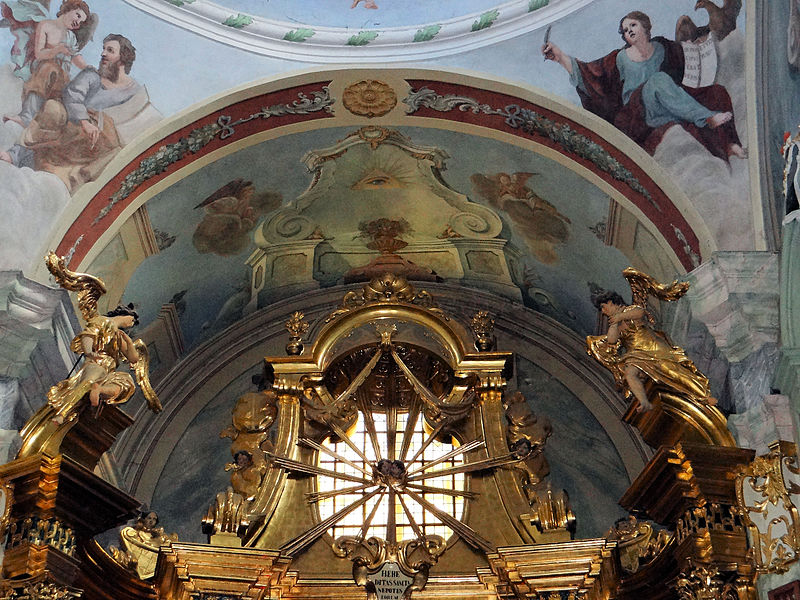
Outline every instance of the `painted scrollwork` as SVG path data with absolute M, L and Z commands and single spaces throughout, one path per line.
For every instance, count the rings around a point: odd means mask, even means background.
M 445 167 L 449 155 L 440 148 L 415 144 L 410 138 L 395 130 L 382 127 L 368 126 L 351 133 L 331 147 L 309 151 L 302 160 L 314 178 L 308 189 L 286 208 L 319 220 L 345 188 L 358 192 L 348 197 L 348 209 L 354 210 L 365 202 L 371 202 L 369 194 L 365 196 L 361 192 L 378 189 L 387 189 L 386 184 L 402 189 L 413 182 L 422 195 L 416 200 L 425 201 L 429 217 L 415 220 L 411 211 L 405 212 L 418 240 L 432 237 L 440 233 L 443 226 L 448 226 L 459 235 L 474 239 L 493 238 L 500 234 L 503 226 L 502 220 L 493 210 L 471 200 L 448 185 L 439 174 Z M 343 215 L 338 231 L 343 232 L 357 230 L 359 220 L 353 215 Z M 375 213 L 374 217 L 395 218 L 401 214 Z M 352 162 L 355 155 L 359 157 L 356 164 Z M 400 195 L 397 202 L 405 202 Z
M 294 209 L 287 207 L 277 212 L 266 220 L 261 227 L 257 228 L 255 236 L 256 243 L 260 246 L 265 247 L 275 243 L 280 243 L 292 241 L 300 241 L 312 238 L 320 226 L 306 216 L 301 214 Z
M 264 108 L 260 111 L 234 121 L 229 115 L 223 115 L 218 118 L 218 124 L 221 128 L 220 139 L 225 139 L 235 134 L 235 127 L 256 119 L 266 119 L 288 115 L 304 115 L 322 111 L 329 113 L 333 112 L 332 106 L 334 101 L 327 86 L 323 86 L 321 90 L 313 90 L 309 96 L 302 92 L 298 93 L 298 99 L 291 103 L 277 104 Z
M 477 239 L 490 239 L 496 237 L 500 232 L 502 228 L 502 222 L 500 222 L 494 212 L 487 208 L 477 205 L 471 205 L 469 212 L 461 212 L 453 215 L 450 219 L 448 225 L 452 231 L 461 237 Z
M 624 182 L 633 190 L 641 194 L 658 211 L 662 210 L 642 184 L 630 170 L 626 168 L 601 145 L 575 130 L 568 124 L 555 121 L 532 110 L 516 105 L 508 105 L 501 109 L 480 103 L 473 98 L 448 94 L 442 95 L 427 87 L 411 90 L 407 97 L 402 100 L 408 107 L 405 112 L 412 114 L 424 107 L 439 112 L 447 112 L 456 109 L 462 112 L 469 112 L 496 116 L 504 119 L 505 124 L 514 129 L 519 129 L 528 133 L 534 133 L 550 139 L 566 151 L 589 161 L 601 170 L 611 175 L 614 179 Z
M 738 473 L 736 480 L 737 508 L 753 540 L 755 565 L 760 572 L 783 573 L 800 557 L 800 516 L 793 499 L 800 493 L 800 466 L 798 466 L 795 445 L 787 442 L 777 442 L 770 446 L 771 453 L 756 458 Z
M 474 114 L 502 114 L 502 111 L 493 108 L 487 104 L 480 104 L 475 100 L 466 96 L 446 95 L 440 95 L 430 88 L 422 88 L 418 90 L 412 90 L 409 94 L 403 101 L 409 107 L 405 110 L 408 114 L 412 114 L 422 108 L 428 108 L 440 112 L 448 112 L 456 108 L 462 112 L 471 112 Z

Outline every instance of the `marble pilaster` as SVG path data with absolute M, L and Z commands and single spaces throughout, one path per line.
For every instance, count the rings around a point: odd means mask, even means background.
M 778 338 L 779 276 L 779 259 L 777 254 L 766 252 L 718 252 L 708 261 L 690 273 L 688 277 L 691 284 L 687 297 L 690 303 L 693 317 L 705 324 L 720 350 L 731 363 L 740 362 L 769 343 L 776 343 Z
M 781 261 L 781 274 L 780 291 L 781 311 L 780 316 L 781 354 L 776 372 L 774 385 L 789 397 L 795 411 L 800 410 L 800 211 L 794 211 L 784 219 Z
M 2 271 L 0 275 L 0 340 L 0 396 L 3 400 L 0 412 L 0 430 L 17 430 L 43 402 L 47 389 L 66 375 L 76 358 L 69 348 L 70 341 L 78 329 L 78 323 L 68 296 L 63 290 L 51 288 L 28 279 L 18 271 Z M 9 451 L 0 440 L 0 452 Z

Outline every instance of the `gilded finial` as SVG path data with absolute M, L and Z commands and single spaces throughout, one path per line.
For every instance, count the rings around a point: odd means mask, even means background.
M 491 317 L 488 311 L 481 310 L 476 312 L 471 321 L 471 328 L 475 337 L 475 345 L 478 351 L 482 352 L 489 351 L 493 348 L 494 344 L 493 333 L 495 324 L 495 320 Z
M 302 337 L 309 330 L 309 324 L 304 321 L 304 313 L 296 310 L 290 317 L 284 325 L 289 334 L 290 340 L 286 346 L 286 351 L 288 355 L 293 356 L 300 355 L 303 351 L 303 345 L 301 341 Z

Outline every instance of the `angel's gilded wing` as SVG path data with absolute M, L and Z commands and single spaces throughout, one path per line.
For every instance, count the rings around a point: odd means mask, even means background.
M 67 268 L 63 257 L 58 257 L 54 252 L 49 252 L 45 258 L 46 266 L 59 285 L 65 289 L 78 293 L 78 306 L 85 321 L 89 321 L 97 315 L 97 301 L 106 291 L 105 283 L 99 278 L 86 274 L 73 272 Z
M 608 341 L 606 336 L 587 336 L 587 353 L 593 357 L 610 371 L 613 375 L 618 388 L 623 389 L 625 386 L 625 377 L 620 362 L 619 350 L 620 342 L 613 344 Z
M 133 343 L 139 357 L 137 361 L 133 366 L 135 376 L 137 383 L 141 389 L 150 409 L 155 413 L 161 412 L 162 406 L 149 380 L 149 352 L 146 345 L 141 339 L 137 339 Z
M 646 309 L 648 296 L 652 295 L 661 300 L 670 301 L 674 301 L 680 298 L 685 294 L 689 287 L 689 282 L 680 282 L 676 280 L 667 284 L 660 284 L 654 278 L 631 267 L 624 269 L 622 274 L 630 284 L 632 293 L 632 304 L 638 305 Z

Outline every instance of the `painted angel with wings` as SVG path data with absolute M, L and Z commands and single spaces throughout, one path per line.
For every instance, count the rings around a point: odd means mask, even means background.
M 50 0 L 0 0 L 0 26 L 9 28 L 15 39 L 11 54 L 15 75 L 24 81 L 21 114 L 5 117 L 24 126 L 28 125 L 48 99 L 60 99 L 62 91 L 70 81 L 71 64 L 84 70 L 88 65 L 80 53 L 91 38 L 98 23 L 98 16 L 91 12 L 87 3 L 82 0 L 63 0 L 55 18 L 49 18 Z
M 78 293 L 78 307 L 86 324 L 83 330 L 72 340 L 71 350 L 84 356 L 85 361 L 75 374 L 52 387 L 48 393 L 48 403 L 56 415 L 51 419 L 58 424 L 75 420 L 80 412 L 79 405 L 86 394 L 92 406 L 99 407 L 101 403 L 120 404 L 128 401 L 135 391 L 134 379 L 127 373 L 117 371 L 118 366 L 125 361 L 129 363 L 150 409 L 157 413 L 163 409 L 149 381 L 149 355 L 145 343 L 140 339 L 133 341 L 123 330 L 138 323 L 138 316 L 132 305 L 119 306 L 105 315 L 100 315 L 97 310 L 98 299 L 106 292 L 105 284 L 99 279 L 90 275 L 73 272 L 67 269 L 64 260 L 51 252 L 46 256 L 46 266 L 61 287 Z
M 544 263 L 555 263 L 558 259 L 554 247 L 566 241 L 569 237 L 569 219 L 558 211 L 553 205 L 542 198 L 529 188 L 526 182 L 537 173 L 517 172 L 510 174 L 501 172 L 494 174 L 473 174 L 470 178 L 474 190 L 493 207 L 506 213 L 523 236 L 534 255 Z
M 711 405 L 716 404 L 716 399 L 712 397 L 708 380 L 687 356 L 682 348 L 672 345 L 664 333 L 653 328 L 654 319 L 647 309 L 647 298 L 650 294 L 664 301 L 674 301 L 683 296 L 689 288 L 689 283 L 673 281 L 669 284 L 660 284 L 651 277 L 632 268 L 622 271 L 631 286 L 633 303 L 627 306 L 620 295 L 612 291 L 602 290 L 592 295 L 592 303 L 608 318 L 609 326 L 606 336 L 587 336 L 588 353 L 611 371 L 619 388 L 624 391 L 626 398 L 632 398 L 638 401 L 638 411 L 646 411 L 652 408 L 646 392 L 645 381 L 650 380 L 696 402 Z

